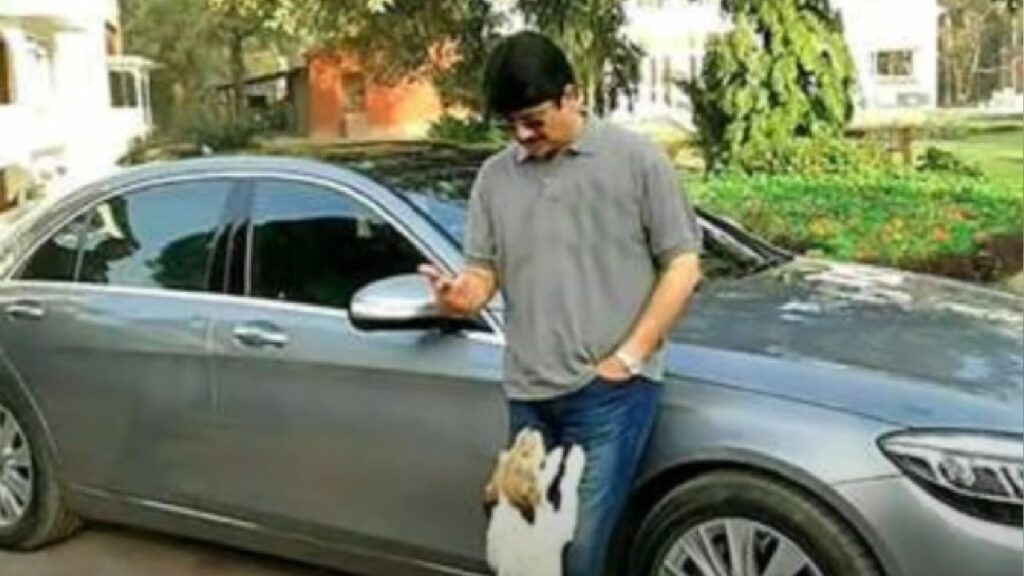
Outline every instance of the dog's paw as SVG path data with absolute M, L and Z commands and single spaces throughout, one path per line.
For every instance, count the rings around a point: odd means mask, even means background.
M 567 481 L 574 485 L 580 481 L 586 462 L 586 458 L 584 450 L 579 445 L 572 445 L 566 458 L 565 473 L 565 477 Z
M 560 470 L 564 453 L 563 447 L 557 447 L 546 455 L 540 475 L 540 485 L 546 490 L 553 482 Z

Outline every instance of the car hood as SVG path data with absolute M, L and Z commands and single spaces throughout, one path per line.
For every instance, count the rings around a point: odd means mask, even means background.
M 689 314 L 673 333 L 668 356 L 669 375 L 696 378 L 820 404 L 911 426 L 950 426 L 1020 432 L 1024 426 L 1024 320 L 1022 300 L 1011 295 L 941 278 L 869 266 L 798 258 L 789 263 L 746 278 L 710 283 L 694 297 Z

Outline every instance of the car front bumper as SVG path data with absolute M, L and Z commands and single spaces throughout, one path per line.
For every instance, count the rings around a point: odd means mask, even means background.
M 938 500 L 908 479 L 901 476 L 840 484 L 835 487 L 859 512 L 883 561 L 888 576 L 1020 576 L 1024 571 L 1024 529 L 980 520 L 962 513 Z

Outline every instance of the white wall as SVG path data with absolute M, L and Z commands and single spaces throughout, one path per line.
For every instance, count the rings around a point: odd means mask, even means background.
M 623 105 L 614 115 L 620 119 L 633 118 L 669 119 L 686 126 L 690 125 L 690 106 L 685 94 L 672 82 L 665 83 L 666 68 L 673 79 L 688 78 L 700 73 L 705 51 L 705 44 L 709 35 L 727 31 L 731 25 L 714 2 L 692 2 L 688 0 L 666 0 L 662 6 L 646 5 L 628 1 L 626 7 L 628 22 L 625 33 L 645 48 L 646 56 L 641 66 L 641 81 L 636 101 L 631 112 Z
M 48 191 L 58 193 L 114 171 L 116 159 L 126 151 L 131 138 L 148 130 L 148 114 L 142 109 L 114 109 L 111 104 L 106 47 L 106 21 L 116 17 L 116 3 L 109 0 L 0 0 L 0 31 L 7 43 L 14 71 L 15 103 L 0 106 L 0 169 L 15 164 L 31 173 L 52 172 L 60 165 L 63 176 L 48 183 Z M 41 41 L 48 58 L 41 59 L 34 56 L 36 39 Z
M 63 88 L 59 91 L 56 114 L 59 118 L 63 134 L 69 148 L 69 175 L 71 180 L 85 180 L 97 175 L 101 175 L 112 167 L 119 147 L 109 128 L 111 113 L 106 61 L 104 25 L 102 21 L 94 20 L 85 24 L 86 28 L 80 32 L 60 34 L 58 38 L 58 78 Z
M 936 0 L 899 0 L 898 6 L 889 0 L 833 0 L 842 12 L 847 42 L 857 68 L 860 101 L 858 107 L 866 110 L 900 108 L 931 108 L 937 105 L 938 73 L 938 21 L 940 12 Z M 912 75 L 904 77 L 886 77 L 876 74 L 875 58 L 878 51 L 905 50 L 912 52 Z
M 0 35 L 6 44 L 9 64 L 14 79 L 13 86 L 14 101 L 6 105 L 0 104 L 0 166 L 13 163 L 24 164 L 31 162 L 34 155 L 49 149 L 58 149 L 64 146 L 64 140 L 61 136 L 59 123 L 54 113 L 56 94 L 56 79 L 52 48 L 53 36 L 31 35 L 21 28 L 13 28 L 0 22 Z M 50 47 L 44 48 L 37 43 L 37 37 L 50 41 Z

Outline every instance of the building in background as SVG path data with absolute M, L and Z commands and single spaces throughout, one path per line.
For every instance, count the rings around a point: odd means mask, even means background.
M 248 79 L 245 84 L 245 103 L 250 112 L 263 116 L 275 131 L 317 138 L 367 139 L 419 137 L 445 112 L 438 91 L 429 82 L 412 78 L 391 86 L 373 82 L 354 58 L 342 53 L 314 50 L 303 55 L 294 67 Z M 832 0 L 842 17 L 848 47 L 856 67 L 857 83 L 855 123 L 889 122 L 910 119 L 919 113 L 933 110 L 937 104 L 939 7 L 937 0 L 899 0 L 899 23 L 893 21 L 893 4 L 884 0 Z M 690 102 L 678 82 L 696 77 L 703 66 L 706 43 L 712 36 L 726 33 L 733 26 L 717 0 L 625 0 L 627 15 L 626 34 L 646 50 L 636 99 L 632 102 L 621 101 L 611 118 L 620 121 L 666 121 L 692 130 Z M 233 85 L 217 86 L 223 105 L 228 106 Z M 522 20 L 513 18 L 504 31 L 509 33 L 524 26 Z
M 109 173 L 132 140 L 150 131 L 148 72 L 152 64 L 144 59 L 123 54 L 117 0 L 1 0 L 0 5 L 0 213 L 14 207 L 35 193 L 57 193 Z
M 898 23 L 894 21 L 894 3 L 884 0 L 832 0 L 842 17 L 848 46 L 857 69 L 856 121 L 895 118 L 936 107 L 937 96 L 937 30 L 940 11 L 937 0 L 899 0 Z M 623 104 L 613 115 L 621 120 L 668 120 L 687 127 L 692 126 L 689 100 L 676 83 L 700 75 L 707 38 L 728 31 L 732 25 L 715 0 L 627 0 L 627 34 L 646 50 L 638 96 L 632 107 Z
M 252 77 L 245 82 L 245 105 L 249 112 L 263 117 L 267 125 L 278 131 L 320 139 L 398 139 L 424 136 L 430 125 L 442 115 L 443 107 L 438 90 L 428 81 L 411 78 L 387 85 L 373 81 L 354 57 L 332 51 L 311 51 L 305 55 L 303 64 L 284 71 Z M 223 106 L 228 106 L 233 88 L 229 83 L 217 87 Z

